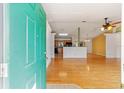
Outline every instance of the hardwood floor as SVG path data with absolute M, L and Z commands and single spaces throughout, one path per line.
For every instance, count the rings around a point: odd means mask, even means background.
M 121 69 L 120 64 L 120 60 L 118 59 L 107 59 L 104 57 L 96 55 L 90 54 L 89 54 L 87 59 L 63 59 L 63 58 L 59 56 L 54 59 L 52 59 L 52 61 L 47 70 L 47 83 L 50 84 L 75 84 L 81 87 L 82 88 L 120 88 L 121 79 L 120 72 Z

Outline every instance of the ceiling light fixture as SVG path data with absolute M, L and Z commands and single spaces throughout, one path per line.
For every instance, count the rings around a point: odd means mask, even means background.
M 106 24 L 102 25 L 101 31 L 103 31 L 108 30 L 108 31 L 112 30 L 113 27 L 112 26 L 109 22 L 107 17 L 103 19 L 105 19 L 105 23 Z
M 60 33 L 57 35 L 62 36 L 68 36 L 68 33 Z
M 86 22 L 84 19 L 82 22 Z
M 101 31 L 104 31 L 105 30 L 104 27 L 101 27 Z

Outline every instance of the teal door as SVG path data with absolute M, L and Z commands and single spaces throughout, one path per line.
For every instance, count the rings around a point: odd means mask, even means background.
M 46 16 L 44 16 L 45 14 L 46 13 L 42 11 L 44 11 L 43 8 L 39 8 L 42 6 L 38 5 L 36 11 L 37 9 L 37 23 L 38 21 L 37 25 L 38 29 L 37 34 L 37 77 L 36 75 L 37 83 L 36 82 L 37 86 L 41 86 L 40 87 L 36 87 L 38 88 L 42 87 L 40 88 L 46 88 Z M 42 67 L 42 68 L 40 71 L 39 68 Z
M 8 82 L 9 88 L 22 88 L 20 89 L 27 88 L 32 88 L 35 83 L 37 88 L 46 88 L 46 58 L 45 54 L 46 48 L 46 16 L 44 11 L 41 5 L 39 4 L 30 4 L 24 3 L 26 4 L 7 4 L 8 9 L 9 25 L 9 49 L 8 74 Z

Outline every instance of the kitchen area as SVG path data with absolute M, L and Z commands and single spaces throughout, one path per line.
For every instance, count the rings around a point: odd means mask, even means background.
M 74 41 L 73 42 L 72 37 L 66 37 L 69 35 L 66 33 L 62 33 L 58 35 L 62 37 L 55 37 L 55 54 L 58 58 L 58 56 L 62 58 L 87 58 L 88 50 L 87 46 L 88 47 L 87 43 L 91 41 L 89 40 L 88 39 L 84 41 L 80 41 L 80 28 L 78 28 L 78 41 Z

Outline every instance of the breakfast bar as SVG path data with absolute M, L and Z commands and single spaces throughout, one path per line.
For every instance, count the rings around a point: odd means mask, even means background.
M 87 58 L 87 47 L 63 47 L 63 58 Z

